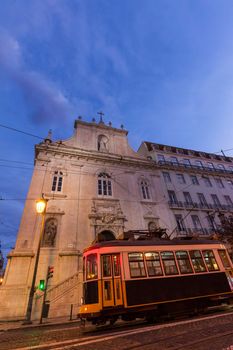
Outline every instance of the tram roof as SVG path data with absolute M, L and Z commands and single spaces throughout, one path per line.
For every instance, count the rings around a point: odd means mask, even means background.
M 215 240 L 197 240 L 199 239 L 193 240 L 182 239 L 164 240 L 159 239 L 157 240 L 134 240 L 136 241 L 128 240 L 117 240 L 107 241 L 97 242 L 84 250 L 85 251 L 86 251 L 98 248 L 107 247 L 134 246 L 163 246 L 167 245 L 171 246 L 190 245 L 194 245 L 223 244 L 222 242 Z

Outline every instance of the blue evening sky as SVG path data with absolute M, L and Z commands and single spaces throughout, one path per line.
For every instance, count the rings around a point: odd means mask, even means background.
M 74 119 L 82 114 L 84 120 L 89 121 L 102 109 L 105 114 L 105 122 L 112 121 L 114 127 L 119 127 L 122 123 L 129 132 L 129 141 L 135 151 L 143 140 L 212 152 L 233 148 L 232 116 L 233 110 L 233 2 L 225 0 L 42 0 L 1 0 L 0 17 L 0 124 L 15 128 L 43 137 L 52 129 L 54 139 L 63 139 L 72 135 Z M 0 237 L 5 255 L 14 244 L 32 172 L 34 152 L 34 145 L 39 139 L 14 132 L 0 127 L 0 197 Z

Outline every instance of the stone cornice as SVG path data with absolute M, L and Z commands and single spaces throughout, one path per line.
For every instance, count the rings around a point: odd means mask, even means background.
M 53 154 L 58 154 L 62 156 L 76 157 L 80 160 L 81 159 L 98 161 L 110 163 L 115 163 L 113 164 L 119 163 L 124 164 L 128 166 L 134 166 L 141 167 L 149 169 L 157 168 L 157 164 L 150 160 L 145 159 L 138 157 L 139 158 L 128 156 L 123 156 L 110 153 L 105 154 L 95 151 L 89 151 L 63 145 L 49 144 L 51 145 L 43 144 L 44 143 L 36 145 L 36 152 L 35 156 L 37 157 L 39 152 L 45 152 Z
M 59 256 L 61 257 L 66 256 L 82 256 L 82 254 L 79 250 L 75 250 L 73 251 L 63 251 L 59 252 Z
M 43 143 L 36 146 L 36 156 L 38 155 L 39 151 L 54 154 L 58 154 L 62 156 L 66 156 L 78 158 L 78 161 L 82 159 L 87 161 L 90 160 L 102 162 L 102 163 L 126 165 L 128 167 L 133 167 L 142 168 L 146 170 L 169 170 L 183 173 L 200 174 L 205 174 L 210 176 L 227 177 L 233 177 L 233 172 L 223 172 L 206 168 L 178 166 L 175 166 L 167 162 L 164 164 L 160 164 L 154 161 L 141 158 L 137 158 L 129 156 L 123 156 L 117 155 L 110 153 L 105 154 L 94 151 L 89 151 L 81 149 L 70 147 L 63 145 L 59 146 L 55 144 L 48 145 Z
M 18 257 L 33 257 L 36 255 L 31 251 L 12 251 L 8 254 L 7 258 Z

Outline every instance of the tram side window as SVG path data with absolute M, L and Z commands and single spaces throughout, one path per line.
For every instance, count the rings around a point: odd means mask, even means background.
M 187 251 L 177 251 L 176 254 L 176 256 L 178 263 L 181 275 L 182 274 L 193 273 L 193 272 L 189 258 Z
M 111 256 L 109 255 L 103 255 L 102 258 L 102 263 L 103 273 L 103 277 L 107 277 L 111 276 Z
M 161 252 L 161 257 L 163 262 L 164 270 L 166 275 L 171 275 L 178 274 L 178 270 L 176 264 L 174 254 L 173 252 L 165 251 L 166 252 Z
M 97 254 L 91 254 L 87 256 L 86 261 L 86 278 L 87 280 L 96 279 L 97 277 Z
M 194 269 L 195 273 L 204 272 L 206 271 L 206 268 L 200 251 L 198 250 L 193 250 L 189 252 L 190 256 Z
M 230 268 L 231 266 L 229 259 L 227 255 L 227 254 L 226 250 L 222 249 L 224 250 L 218 250 L 219 255 L 221 259 L 222 263 L 225 268 Z
M 208 270 L 210 271 L 214 271 L 219 270 L 219 268 L 217 264 L 216 260 L 214 256 L 214 254 L 212 250 L 205 250 L 204 252 L 203 250 L 203 254 Z
M 159 276 L 163 275 L 162 269 L 160 261 L 159 253 L 155 252 L 148 252 L 144 254 L 146 255 L 145 256 L 146 262 L 148 274 L 150 276 Z
M 145 277 L 146 275 L 144 262 L 143 257 L 143 253 L 138 253 L 134 252 L 136 253 L 129 253 L 128 255 L 130 271 L 130 274 L 132 278 L 135 277 Z

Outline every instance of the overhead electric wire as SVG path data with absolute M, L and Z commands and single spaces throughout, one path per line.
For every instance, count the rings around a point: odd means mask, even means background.
M 44 137 L 40 137 L 40 136 L 29 133 L 15 128 L 11 127 L 1 124 L 0 123 L 0 127 L 8 129 L 12 131 L 18 132 L 28 136 L 34 137 L 39 139 L 44 140 Z

